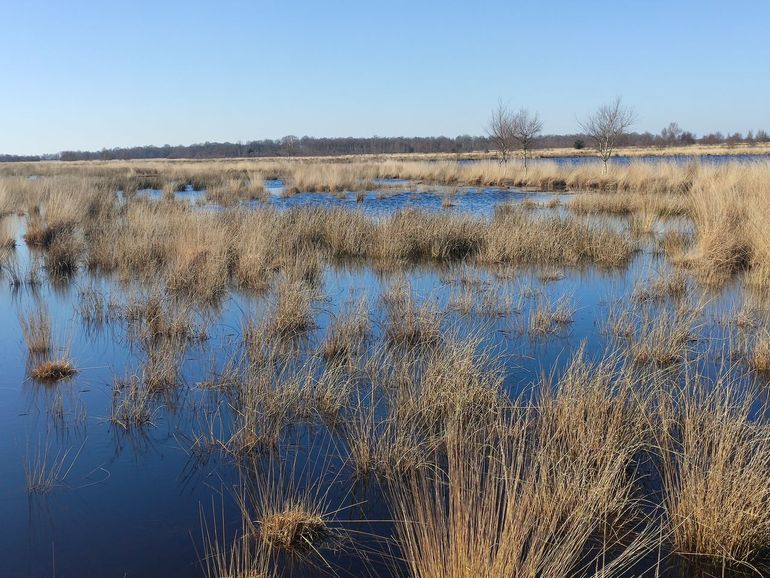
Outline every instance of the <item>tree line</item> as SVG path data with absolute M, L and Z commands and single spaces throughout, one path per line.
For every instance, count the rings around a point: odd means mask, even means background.
M 462 135 L 455 137 L 351 137 L 327 138 L 287 136 L 279 139 L 267 139 L 233 143 L 208 142 L 190 145 L 139 146 L 135 147 L 103 149 L 99 151 L 68 151 L 47 155 L 0 155 L 0 162 L 49 160 L 54 159 L 69 161 L 82 160 L 175 159 L 208 159 L 242 157 L 278 157 L 374 154 L 444 153 L 459 155 L 472 152 L 498 150 L 499 142 L 488 133 L 481 136 Z M 744 135 L 738 133 L 726 135 L 717 132 L 697 137 L 691 132 L 680 129 L 676 123 L 672 123 L 658 134 L 647 132 L 624 132 L 621 144 L 629 146 L 667 146 L 697 144 L 748 144 L 770 142 L 768 134 L 762 130 Z M 591 138 L 584 126 L 579 133 L 556 135 L 540 135 L 539 116 L 523 111 L 513 112 L 526 130 L 511 146 L 510 151 L 521 147 L 524 137 L 528 151 L 551 148 L 583 148 L 591 145 Z

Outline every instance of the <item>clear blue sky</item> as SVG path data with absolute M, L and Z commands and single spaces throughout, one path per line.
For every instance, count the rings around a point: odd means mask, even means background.
M 639 116 L 634 130 L 657 132 L 672 119 L 693 132 L 770 130 L 770 3 L 765 0 L 507 1 L 241 1 L 124 1 L 0 0 L 0 153 L 43 153 L 69 149 L 277 138 L 287 134 L 319 136 L 393 136 L 482 134 L 487 117 L 499 99 L 540 112 L 548 134 L 576 131 L 576 118 L 620 94 Z

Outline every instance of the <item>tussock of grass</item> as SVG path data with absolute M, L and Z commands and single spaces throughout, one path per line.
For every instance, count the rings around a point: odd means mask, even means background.
M 676 400 L 661 404 L 662 427 L 660 443 L 663 453 L 663 476 L 666 512 L 669 517 L 674 545 L 680 553 L 710 558 L 719 565 L 726 563 L 750 563 L 765 555 L 770 544 L 770 512 L 766 506 L 770 497 L 770 470 L 767 457 L 770 453 L 770 434 L 766 425 L 754 422 L 750 417 L 754 396 L 740 393 L 734 384 L 722 381 L 707 386 L 696 378 L 690 381 Z
M 296 337 L 315 327 L 314 319 L 311 306 L 313 297 L 312 291 L 302 282 L 284 280 L 277 285 L 274 307 L 269 325 L 270 331 L 275 335 L 281 337 Z
M 270 513 L 261 520 L 260 536 L 269 546 L 286 549 L 309 549 L 326 535 L 327 531 L 326 525 L 322 517 L 318 514 L 304 510 L 301 506 L 293 505 L 282 511 Z
M 30 312 L 25 316 L 19 314 L 19 321 L 24 339 L 28 350 L 32 354 L 44 354 L 49 352 L 52 346 L 51 327 L 50 318 L 46 309 L 39 308 Z
M 476 421 L 455 420 L 446 435 L 446 468 L 424 468 L 387 487 L 395 515 L 397 537 L 410 577 L 522 576 L 568 577 L 589 557 L 585 568 L 596 568 L 594 576 L 619 575 L 644 553 L 644 540 L 611 539 L 613 544 L 604 543 L 606 552 L 617 546 L 616 555 L 606 558 L 592 550 L 593 540 L 601 540 L 602 529 L 609 518 L 633 516 L 632 480 L 627 475 L 627 466 L 640 443 L 639 428 L 629 434 L 623 419 L 623 400 L 613 407 L 604 384 L 598 385 L 585 373 L 589 386 L 567 386 L 563 395 L 596 396 L 587 404 L 593 409 L 602 398 L 601 422 L 590 422 L 566 398 L 562 404 L 558 395 L 544 407 L 541 418 L 536 410 L 491 429 Z M 610 441 L 608 450 L 592 436 L 600 432 L 585 427 L 598 428 Z
M 125 430 L 144 427 L 151 424 L 152 415 L 150 390 L 145 385 L 140 376 L 133 374 L 124 380 L 116 381 L 113 386 L 112 404 L 110 421 Z
M 642 364 L 653 364 L 661 366 L 667 366 L 686 361 L 690 355 L 695 337 L 695 327 L 704 306 L 685 303 L 678 303 L 674 310 L 644 311 L 638 323 L 639 328 L 636 336 L 631 338 L 629 346 L 632 359 L 636 362 Z
M 46 360 L 41 362 L 31 369 L 30 373 L 33 378 L 42 382 L 54 382 L 69 378 L 76 374 L 77 370 L 70 360 L 66 359 L 56 359 L 54 360 Z
M 640 286 L 635 289 L 633 296 L 634 300 L 640 303 L 652 301 L 661 301 L 667 298 L 672 298 L 679 299 L 687 295 L 688 287 L 688 283 L 686 275 L 682 271 L 674 270 L 660 273 L 646 286 Z
M 535 336 L 543 336 L 557 332 L 573 321 L 574 309 L 568 298 L 562 297 L 554 303 L 543 301 L 538 302 L 532 311 L 530 312 L 528 330 L 529 334 Z
M 498 208 L 487 232 L 487 241 L 481 260 L 490 263 L 508 263 L 542 265 L 576 265 L 591 263 L 606 267 L 617 267 L 627 262 L 633 252 L 632 244 L 625 236 L 609 228 L 588 224 L 573 218 L 547 217 L 530 218 L 516 207 Z
M 383 296 L 387 317 L 385 331 L 387 336 L 393 344 L 411 346 L 436 344 L 440 340 L 441 318 L 437 307 L 428 300 L 420 304 L 416 303 L 410 286 L 405 279 L 394 284 L 386 290 Z
M 754 370 L 765 373 L 770 372 L 770 333 L 766 330 L 756 337 L 753 349 L 750 353 L 749 360 L 749 364 Z
M 321 351 L 324 358 L 328 360 L 350 360 L 361 351 L 370 332 L 370 322 L 368 308 L 368 302 L 364 296 L 356 303 L 349 303 L 345 309 L 338 316 L 334 318 L 329 327 L 325 338 L 321 346 Z

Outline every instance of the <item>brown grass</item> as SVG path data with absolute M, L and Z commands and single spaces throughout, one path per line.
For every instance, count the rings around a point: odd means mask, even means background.
M 32 377 L 38 381 L 51 383 L 72 377 L 77 373 L 77 370 L 70 360 L 63 358 L 62 359 L 46 360 L 41 362 L 31 369 L 30 373 Z
M 41 307 L 33 311 L 28 312 L 27 316 L 19 315 L 19 321 L 24 339 L 28 350 L 32 354 L 44 354 L 49 352 L 52 346 L 51 325 L 50 318 L 46 309 Z
M 410 284 L 404 278 L 389 287 L 382 296 L 387 315 L 385 330 L 387 337 L 395 344 L 408 346 L 427 345 L 436 344 L 440 340 L 441 320 L 440 313 L 436 305 L 428 299 L 419 304 L 415 300 Z
M 645 539 L 629 539 L 621 533 L 608 540 L 604 529 L 609 520 L 633 516 L 632 479 L 627 476 L 627 467 L 640 444 L 642 428 L 628 429 L 624 396 L 614 402 L 604 381 L 591 379 L 592 369 L 569 376 L 570 382 L 538 411 L 534 409 L 491 430 L 482 422 L 455 420 L 446 435 L 446 469 L 424 468 L 387 487 L 396 517 L 396 534 L 411 577 L 533 576 L 565 578 L 584 568 L 580 575 L 612 576 L 622 574 L 645 550 Z M 604 556 L 591 549 L 595 539 L 601 541 L 604 532 Z M 586 419 L 581 412 L 587 406 L 597 413 L 594 420 Z M 586 402 L 576 408 L 573 396 Z
M 710 558 L 719 564 L 752 562 L 765 555 L 770 544 L 770 514 L 766 506 L 770 498 L 770 471 L 767 457 L 770 452 L 770 436 L 766 424 L 754 422 L 750 416 L 754 396 L 738 390 L 729 380 L 707 385 L 694 378 L 684 389 L 677 400 L 661 403 L 661 434 L 660 443 L 663 453 L 663 475 L 666 511 L 669 517 L 675 547 L 681 553 Z
M 269 326 L 270 330 L 275 336 L 284 337 L 296 337 L 315 327 L 314 319 L 311 306 L 313 298 L 313 291 L 300 281 L 292 281 L 285 279 L 278 284 L 276 290 L 275 301 Z
M 770 372 L 770 332 L 766 329 L 756 337 L 754 345 L 749 357 L 749 364 L 754 370 L 765 373 Z
M 323 519 L 319 514 L 308 511 L 298 505 L 289 505 L 286 509 L 268 514 L 261 519 L 260 536 L 269 546 L 286 549 L 308 549 L 323 538 L 327 532 L 326 525 Z
M 321 353 L 326 360 L 345 360 L 349 361 L 364 348 L 371 329 L 368 308 L 368 302 L 365 296 L 354 302 L 350 302 L 345 306 L 338 316 L 334 317 L 330 324 L 321 347 Z

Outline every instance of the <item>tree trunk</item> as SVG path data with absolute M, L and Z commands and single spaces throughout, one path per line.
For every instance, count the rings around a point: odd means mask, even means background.
M 527 150 L 526 147 L 523 151 L 524 159 L 524 166 L 525 178 L 527 177 L 528 165 L 528 159 Z

